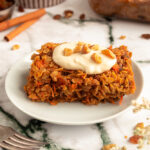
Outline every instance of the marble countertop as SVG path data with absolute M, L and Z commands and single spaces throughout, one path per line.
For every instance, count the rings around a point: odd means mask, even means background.
M 41 18 L 40 20 L 18 36 L 13 40 L 9 42 L 3 40 L 4 35 L 10 32 L 13 28 L 0 33 L 0 124 L 10 126 L 19 131 L 23 132 L 27 136 L 42 140 L 47 140 L 50 144 L 45 148 L 40 149 L 61 150 L 100 150 L 104 144 L 111 142 L 116 144 L 119 146 L 126 146 L 128 150 L 137 150 L 137 145 L 130 144 L 124 136 L 130 137 L 132 135 L 133 127 L 139 122 L 143 122 L 150 125 L 150 121 L 145 118 L 150 117 L 150 112 L 145 110 L 135 114 L 132 113 L 132 108 L 122 115 L 114 119 L 102 123 L 84 126 L 65 126 L 46 123 L 31 118 L 16 108 L 9 100 L 5 92 L 4 83 L 5 85 L 5 78 L 9 69 L 18 59 L 22 58 L 27 54 L 41 47 L 41 45 L 47 42 L 81 41 L 97 43 L 103 46 L 109 46 L 111 43 L 113 46 L 126 45 L 133 54 L 133 60 L 137 61 L 143 73 L 145 82 L 142 97 L 150 98 L 149 88 L 150 82 L 150 40 L 147 40 L 140 38 L 141 34 L 146 33 L 150 33 L 150 25 L 142 23 L 122 20 L 112 20 L 111 22 L 103 19 L 96 15 L 90 8 L 87 0 L 78 1 L 74 0 L 67 0 L 64 3 L 47 9 L 48 14 Z M 61 13 L 62 14 L 65 9 L 70 9 L 74 11 L 74 17 L 70 20 L 53 20 L 51 15 Z M 11 48 L 14 44 L 18 44 L 22 47 L 18 50 L 12 52 Z M 86 21 L 81 22 L 78 18 L 81 13 L 86 14 Z M 16 10 L 13 15 L 13 17 L 19 16 L 23 14 Z M 118 39 L 121 35 L 125 35 L 126 39 L 122 40 Z M 142 150 L 149 150 L 150 146 L 146 145 Z M 26 8 L 25 13 L 32 11 Z M 112 38 L 115 41 L 112 43 Z

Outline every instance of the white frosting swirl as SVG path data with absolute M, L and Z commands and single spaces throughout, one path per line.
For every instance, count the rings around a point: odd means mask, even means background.
M 65 48 L 68 48 L 73 50 L 76 46 L 78 42 L 68 42 L 70 43 L 65 43 L 58 46 L 54 49 L 53 55 L 52 57 L 54 62 L 58 65 L 66 69 L 73 70 L 81 70 L 87 73 L 88 74 L 98 74 L 102 73 L 111 69 L 112 67 L 116 62 L 117 61 L 116 58 L 114 59 L 108 57 L 102 54 L 101 51 L 105 48 L 100 48 L 100 49 L 96 51 L 92 50 L 88 54 L 74 53 L 72 55 L 68 56 L 64 56 L 64 52 L 63 54 Z M 96 53 L 101 57 L 102 63 L 98 64 L 94 62 L 91 58 L 91 55 L 94 53 Z

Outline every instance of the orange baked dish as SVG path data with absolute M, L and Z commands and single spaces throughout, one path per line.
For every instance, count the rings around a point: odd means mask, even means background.
M 33 60 L 27 81 L 27 84 L 23 87 L 27 95 L 32 101 L 39 102 L 46 102 L 52 105 L 56 105 L 57 103 L 64 102 L 80 102 L 85 104 L 92 105 L 108 102 L 114 104 L 122 101 L 124 95 L 133 94 L 136 88 L 134 78 L 134 74 L 132 69 L 131 60 L 132 53 L 128 51 L 127 46 L 121 46 L 117 48 L 113 48 L 113 50 L 110 46 L 107 50 L 108 50 L 114 54 L 116 58 L 116 63 L 112 66 L 110 70 L 104 72 L 99 74 L 88 74 L 82 70 L 70 70 L 62 67 L 54 62 L 52 58 L 55 48 L 62 44 L 51 43 L 44 44 L 39 51 L 38 49 L 38 54 L 33 54 L 31 59 Z M 82 48 L 86 53 L 87 47 L 86 50 L 84 44 L 80 46 L 78 53 L 80 52 Z M 67 52 L 68 56 L 72 54 L 72 52 L 68 50 Z M 92 46 L 89 43 L 88 46 Z

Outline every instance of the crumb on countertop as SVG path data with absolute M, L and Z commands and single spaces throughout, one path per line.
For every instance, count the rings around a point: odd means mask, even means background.
M 124 35 L 122 35 L 118 38 L 121 40 L 125 39 L 127 37 Z
M 85 14 L 81 14 L 79 17 L 80 20 L 84 20 L 85 18 Z
M 103 150 L 127 150 L 127 148 L 125 146 L 121 147 L 119 147 L 115 144 L 107 144 L 109 145 L 104 145 L 102 149 Z
M 135 100 L 132 101 L 132 106 L 134 106 L 133 112 L 135 113 L 141 111 L 139 110 L 145 109 L 150 110 L 150 101 L 145 98 L 142 98 L 142 103 L 141 104 L 139 103 Z
M 147 39 L 150 39 L 150 34 L 143 34 L 142 33 L 141 38 L 149 40 Z
M 69 10 L 64 10 L 64 15 L 56 14 L 53 16 L 54 21 L 55 20 L 59 20 L 63 18 L 67 18 L 65 19 L 70 18 L 72 17 L 74 13 L 73 10 L 67 9 Z M 83 13 L 79 15 L 79 17 L 80 21 L 81 21 L 85 20 L 85 16 L 87 16 Z M 18 10 L 19 12 L 19 7 Z
M 59 20 L 63 17 L 59 14 L 57 14 L 53 16 L 53 19 L 55 20 Z
M 134 128 L 133 133 L 133 137 L 132 135 L 129 139 L 129 142 L 133 144 L 138 144 L 137 148 L 140 149 L 142 149 L 143 148 L 145 144 L 150 144 L 150 125 L 145 126 L 143 122 L 139 123 L 138 122 Z
M 16 44 L 12 46 L 11 50 L 18 50 L 20 47 L 20 45 Z

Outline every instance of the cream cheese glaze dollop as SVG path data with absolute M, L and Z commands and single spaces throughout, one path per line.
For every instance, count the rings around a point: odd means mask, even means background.
M 67 42 L 69 43 L 65 43 L 58 46 L 54 49 L 52 58 L 55 63 L 63 68 L 70 70 L 81 70 L 88 74 L 99 74 L 109 70 L 114 66 L 117 60 L 115 59 L 117 58 L 112 59 L 101 53 L 102 50 L 106 48 L 100 48 L 99 50 L 95 51 L 96 50 L 91 50 L 88 54 L 76 53 L 71 54 L 73 55 L 68 56 L 64 56 L 64 52 L 63 54 L 65 48 L 68 48 L 73 50 L 76 46 L 78 42 Z M 91 56 L 94 52 L 95 53 L 99 55 L 101 57 L 102 63 L 98 64 L 94 62 L 91 58 Z

